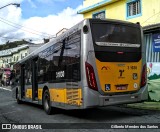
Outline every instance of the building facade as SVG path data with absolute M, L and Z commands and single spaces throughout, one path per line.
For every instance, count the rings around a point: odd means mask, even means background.
M 143 26 L 151 25 L 152 24 L 156 24 L 160 22 L 160 0 L 84 0 L 83 4 L 84 8 L 78 11 L 79 14 L 83 14 L 84 16 L 84 18 L 106 18 L 115 19 L 124 20 L 132 22 L 141 22 L 139 23 Z
M 79 10 L 78 12 L 79 14 L 83 14 L 84 18 L 102 18 L 117 19 L 132 22 L 134 23 L 139 22 L 143 28 L 144 34 L 144 42 L 146 46 L 146 51 L 147 67 L 149 90 L 149 96 L 151 100 L 160 101 L 160 49 L 160 0 L 84 0 L 83 5 L 83 9 Z
M 25 45 L 21 45 L 15 48 L 9 49 L 4 50 L 0 51 L 0 68 L 10 67 L 12 70 L 13 64 L 22 59 L 32 52 L 39 47 L 43 45 L 44 44 L 23 44 Z
M 69 29 L 64 28 L 62 29 L 58 32 L 57 33 L 55 36 L 55 37 L 48 39 L 44 39 L 44 41 L 45 42 L 36 44 L 30 43 L 24 44 L 17 47 L 11 49 L 1 50 L 0 53 L 0 70 L 1 68 L 10 67 L 12 70 L 13 64 L 22 59 L 35 50 L 49 41 L 51 40 L 49 39 L 54 39 L 58 36 L 62 34 Z

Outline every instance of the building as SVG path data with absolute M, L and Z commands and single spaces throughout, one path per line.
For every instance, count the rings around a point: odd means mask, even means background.
M 9 67 L 11 67 L 12 69 L 13 64 L 22 59 L 30 53 L 32 52 L 39 47 L 43 45 L 44 44 L 24 44 L 22 45 L 21 45 L 17 47 L 10 49 L 8 49 L 0 51 L 0 68 Z
M 149 84 L 149 95 L 151 99 L 156 101 L 160 101 L 160 71 L 160 0 L 84 0 L 83 5 L 83 9 L 79 10 L 78 12 L 79 14 L 83 14 L 84 18 L 103 18 L 116 19 L 123 20 L 135 23 L 139 21 L 142 27 L 143 27 L 144 35 L 144 42 L 146 45 L 146 53 L 147 65 L 147 69 Z
M 132 22 L 141 22 L 139 23 L 143 26 L 145 26 L 158 23 L 160 22 L 160 0 L 84 0 L 83 4 L 84 8 L 78 11 L 79 14 L 83 14 L 84 16 L 84 18 L 108 18 L 115 19 L 124 20 Z
M 0 69 L 6 67 L 11 67 L 12 69 L 13 65 L 13 64 L 22 59 L 35 50 L 46 43 L 50 41 L 50 39 L 54 39 L 58 36 L 62 34 L 69 29 L 64 28 L 62 29 L 58 32 L 56 33 L 55 37 L 47 38 L 46 40 L 44 37 L 44 43 L 35 44 L 31 43 L 21 45 L 17 47 L 11 49 L 1 50 L 0 53 Z

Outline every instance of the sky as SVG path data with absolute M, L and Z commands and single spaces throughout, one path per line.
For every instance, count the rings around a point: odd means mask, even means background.
M 8 41 L 13 41 L 25 39 L 26 40 L 31 40 L 36 43 L 41 42 L 45 38 L 50 38 L 54 37 L 57 32 L 64 28 L 70 29 L 68 28 L 70 28 L 82 20 L 83 20 L 83 16 L 77 13 L 78 10 L 82 9 L 83 0 L 0 0 L 0 8 L 8 4 L 13 3 L 19 3 L 21 7 L 15 7 L 17 6 L 10 5 L 4 8 L 0 9 L 0 44 L 4 44 Z

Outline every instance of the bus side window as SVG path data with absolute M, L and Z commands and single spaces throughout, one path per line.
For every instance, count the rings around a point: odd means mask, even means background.
M 43 51 L 39 54 L 38 67 L 38 82 L 41 83 L 55 81 L 56 79 L 56 72 L 57 72 L 59 68 L 58 64 L 61 50 L 61 46 L 60 44 L 62 43 L 57 43 L 53 45 L 58 45 L 54 47 L 56 47 L 56 49 L 53 49 L 53 47 L 49 47 L 47 50 Z
M 62 64 L 65 65 L 66 73 L 67 74 L 66 77 L 67 80 L 77 81 L 80 80 L 80 46 L 81 42 L 80 35 L 80 31 L 77 32 L 73 34 L 74 35 L 69 36 L 66 42 L 64 51 Z
M 62 49 L 62 43 L 57 43 L 57 45 L 61 45 L 57 47 L 57 48 L 51 56 L 51 64 L 50 62 L 51 69 L 50 74 L 51 72 L 51 79 L 56 80 L 54 81 L 58 81 L 62 78 L 60 78 L 55 74 L 58 72 L 61 70 L 62 70 L 60 61 L 60 57 Z
M 47 81 L 46 74 L 47 60 L 44 58 L 39 58 L 38 63 L 38 82 L 41 83 L 46 82 Z

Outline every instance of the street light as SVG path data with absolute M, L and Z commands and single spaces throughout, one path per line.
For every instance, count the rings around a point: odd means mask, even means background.
M 6 5 L 2 7 L 0 7 L 0 9 L 1 9 L 10 5 L 15 5 L 16 7 L 20 7 L 20 4 L 15 3 L 11 3 Z

